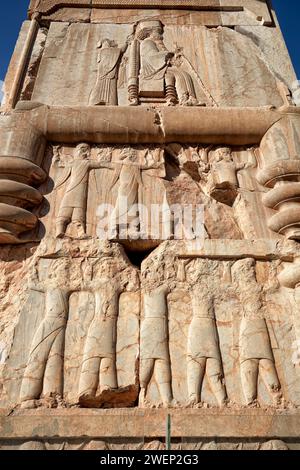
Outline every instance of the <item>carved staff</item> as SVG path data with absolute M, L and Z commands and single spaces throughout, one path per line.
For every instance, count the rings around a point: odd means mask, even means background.
M 138 99 L 138 81 L 140 66 L 140 43 L 138 39 L 134 39 L 131 45 L 129 59 L 129 80 L 128 84 L 129 102 L 131 106 L 138 105 L 139 100 Z

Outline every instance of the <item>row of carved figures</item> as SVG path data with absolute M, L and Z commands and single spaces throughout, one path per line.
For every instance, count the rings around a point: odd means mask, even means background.
M 290 239 L 299 240 L 299 187 L 300 161 L 297 155 L 299 151 L 299 117 L 296 113 L 282 118 L 272 126 L 263 138 L 259 148 L 247 149 L 247 157 L 242 156 L 242 162 L 238 155 L 233 153 L 233 149 L 224 145 L 215 147 L 191 146 L 173 143 L 162 146 L 150 146 L 142 148 L 136 146 L 110 149 L 104 146 L 98 151 L 87 143 L 80 143 L 75 147 L 73 156 L 65 155 L 55 146 L 50 174 L 55 181 L 55 187 L 51 188 L 51 182 L 42 164 L 45 155 L 46 139 L 41 137 L 30 140 L 25 139 L 27 130 L 21 129 L 19 134 L 11 142 L 6 154 L 2 156 L 0 164 L 0 177 L 1 181 L 0 196 L 0 244 L 5 244 L 35 241 L 43 234 L 41 226 L 37 237 L 38 222 L 42 212 L 48 207 L 42 195 L 60 190 L 56 218 L 56 237 L 63 237 L 69 225 L 73 222 L 75 238 L 87 236 L 86 218 L 90 171 L 99 169 L 112 170 L 113 174 L 110 190 L 113 194 L 114 201 L 113 214 L 117 219 L 120 214 L 127 214 L 131 208 L 140 203 L 140 194 L 146 191 L 143 179 L 149 176 L 156 177 L 155 185 L 159 187 L 163 200 L 167 191 L 163 179 L 172 180 L 172 174 L 166 174 L 175 161 L 176 170 L 188 173 L 194 179 L 205 194 L 221 203 L 233 206 L 239 191 L 239 171 L 248 170 L 247 177 L 253 178 L 251 185 L 262 193 L 261 202 L 267 209 L 264 224 L 270 228 L 273 232 Z M 28 143 L 27 157 L 20 158 L 23 152 L 22 148 L 16 153 L 14 146 L 18 141 Z M 34 136 L 36 131 L 32 126 L 27 129 Z M 32 148 L 39 148 L 38 155 L 32 154 Z M 260 198 L 256 198 L 256 204 L 260 205 Z M 266 188 L 264 192 L 257 184 Z
M 143 183 L 143 173 L 156 171 L 158 179 L 166 176 L 164 152 L 170 153 L 184 170 L 185 160 L 188 166 L 196 166 L 198 173 L 198 178 L 204 182 L 207 192 L 214 198 L 231 206 L 237 195 L 238 183 L 237 172 L 242 169 L 256 166 L 256 160 L 254 155 L 251 151 L 251 162 L 238 164 L 234 161 L 231 149 L 227 147 L 207 148 L 198 149 L 190 147 L 186 149 L 175 144 L 162 148 L 137 149 L 130 147 L 124 147 L 119 153 L 119 160 L 115 161 L 112 159 L 113 149 L 105 147 L 99 149 L 97 159 L 91 158 L 91 147 L 85 143 L 81 143 L 76 147 L 74 155 L 71 159 L 63 157 L 59 148 L 54 148 L 54 166 L 57 170 L 56 191 L 65 183 L 65 190 L 59 208 L 56 221 L 56 237 L 63 237 L 69 224 L 73 223 L 76 227 L 76 233 L 78 237 L 86 237 L 86 219 L 89 172 L 96 169 L 104 169 L 113 170 L 113 187 L 118 184 L 117 200 L 110 216 L 112 223 L 112 238 L 120 236 L 119 226 L 136 218 L 137 206 L 141 203 L 139 196 Z
M 78 401 L 83 406 L 90 406 L 97 401 L 97 392 L 100 388 L 100 395 L 118 389 L 118 380 L 116 364 L 116 338 L 120 296 L 122 292 L 139 292 L 139 273 L 134 270 L 129 272 L 123 281 L 111 273 L 99 279 L 92 280 L 84 286 L 94 293 L 95 302 L 95 314 L 87 333 L 82 359 L 78 393 Z M 63 397 L 64 343 L 68 317 L 70 296 L 75 290 L 57 280 L 40 282 L 36 272 L 36 278 L 32 280 L 31 289 L 45 293 L 45 316 L 33 338 L 28 359 L 21 386 L 20 401 L 23 407 L 31 407 L 44 395 Z M 280 405 L 282 394 L 266 322 L 262 312 L 262 288 L 256 280 L 254 259 L 250 258 L 233 263 L 232 270 L 233 281 L 238 289 L 243 314 L 240 325 L 239 340 L 239 356 L 241 383 L 245 404 L 250 405 L 257 400 L 258 374 L 263 381 L 275 405 Z M 214 304 L 214 296 L 204 284 L 196 283 L 191 290 L 193 316 L 189 328 L 186 350 L 187 386 L 190 406 L 200 403 L 204 375 L 206 374 L 211 390 L 220 406 L 224 406 L 228 402 Z M 176 406 L 172 390 L 172 374 L 169 344 L 168 317 L 168 304 L 167 297 L 171 288 L 166 282 L 143 291 L 143 312 L 140 329 L 140 368 L 139 372 L 140 394 L 140 406 L 147 405 L 147 389 L 153 377 L 157 386 L 163 406 Z M 63 263 L 69 262 L 66 258 Z
M 54 193 L 63 189 L 56 217 L 56 237 L 63 237 L 68 227 L 72 222 L 75 237 L 82 238 L 86 237 L 86 218 L 90 171 L 104 169 L 112 171 L 111 191 L 117 187 L 115 204 L 112 208 L 111 219 L 116 221 L 112 238 L 120 236 L 119 226 L 121 218 L 129 220 L 136 217 L 136 205 L 141 204 L 140 193 L 146 190 L 143 180 L 143 175 L 149 175 L 157 178 L 157 185 L 166 177 L 165 154 L 171 155 L 176 164 L 184 171 L 190 172 L 195 179 L 200 181 L 202 189 L 215 199 L 230 205 L 232 204 L 237 195 L 238 184 L 237 171 L 257 164 L 253 151 L 249 163 L 241 164 L 235 162 L 230 148 L 222 146 L 214 148 L 193 147 L 170 144 L 164 147 L 126 147 L 116 149 L 103 146 L 95 150 L 88 143 L 80 143 L 75 147 L 73 155 L 64 154 L 60 147 L 53 147 L 53 177 L 55 181 Z M 0 167 L 2 186 L 0 195 L 2 220 L 1 240 L 11 242 L 24 238 L 25 242 L 29 231 L 36 227 L 38 218 L 28 211 L 44 202 L 41 191 L 31 186 L 43 183 L 47 178 L 46 173 L 29 162 L 9 162 L 5 157 Z M 12 180 L 18 163 L 18 182 Z M 165 189 L 161 183 L 162 200 L 166 200 Z M 96 159 L 92 153 L 97 153 Z

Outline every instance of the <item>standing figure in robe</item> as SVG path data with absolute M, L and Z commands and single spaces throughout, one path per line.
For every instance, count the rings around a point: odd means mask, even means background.
M 65 234 L 67 226 L 72 222 L 76 225 L 78 237 L 82 238 L 86 236 L 86 215 L 88 191 L 89 173 L 91 169 L 105 168 L 103 162 L 90 159 L 91 153 L 91 149 L 89 145 L 85 143 L 81 143 L 76 147 L 73 161 L 69 164 L 62 163 L 58 158 L 55 162 L 60 167 L 67 168 L 67 173 L 63 174 L 61 179 L 56 185 L 56 190 L 66 182 L 67 182 L 66 190 L 63 196 L 58 213 L 56 225 L 56 238 L 62 238 Z
M 147 389 L 153 375 L 164 407 L 168 407 L 175 404 L 173 397 L 172 386 L 172 378 L 169 345 L 168 322 L 168 313 L 167 296 L 169 288 L 163 285 L 150 292 L 144 292 L 144 317 L 141 322 L 140 357 L 140 383 L 141 387 L 140 398 L 140 405 L 144 406 Z
M 245 402 L 248 406 L 256 402 L 258 391 L 258 377 L 260 376 L 265 385 L 267 390 L 272 398 L 274 405 L 280 404 L 282 396 L 281 387 L 277 372 L 268 329 L 263 313 L 263 308 L 262 287 L 258 284 L 256 279 L 255 260 L 251 258 L 236 261 L 232 268 L 233 279 L 238 291 L 243 311 L 240 327 L 239 338 L 240 368 L 242 388 Z
M 128 41 L 123 48 L 118 48 L 117 44 L 113 40 L 105 39 L 99 42 L 98 46 L 100 49 L 98 56 L 98 73 L 96 82 L 89 99 L 89 105 L 94 106 L 106 105 L 107 106 L 118 106 L 118 101 L 117 86 L 119 69 L 122 58 L 128 46 Z
M 209 292 L 202 284 L 196 284 L 193 289 L 192 298 L 193 314 L 193 318 L 189 329 L 187 351 L 187 369 L 189 402 L 191 404 L 198 404 L 201 400 L 201 392 L 205 373 L 206 374 L 212 391 L 219 405 L 224 407 L 227 397 L 224 381 L 223 369 L 214 309 L 214 301 Z
M 22 381 L 20 395 L 20 400 L 22 408 L 30 408 L 35 406 L 35 400 L 39 399 L 43 396 L 48 397 L 63 397 L 63 381 L 64 353 L 65 333 L 68 319 L 69 307 L 69 298 L 72 291 L 66 283 L 66 281 L 69 277 L 69 261 L 66 259 L 61 259 L 57 267 L 58 260 L 54 260 L 49 267 L 49 279 L 42 282 L 39 281 L 39 276 L 37 267 L 34 268 L 33 277 L 30 284 L 31 290 L 43 293 L 45 294 L 45 315 L 33 337 L 31 345 L 27 364 Z M 55 273 L 54 278 L 50 277 Z
M 159 150 L 153 153 L 148 151 L 144 161 L 140 161 L 138 150 L 133 148 L 124 148 L 120 155 L 120 162 L 110 165 L 115 170 L 111 187 L 112 188 L 119 182 L 117 198 L 114 208 L 110 218 L 111 222 L 110 224 L 115 235 L 121 235 L 123 228 L 126 232 L 130 225 L 131 219 L 135 219 L 138 211 L 138 226 L 132 227 L 131 235 L 135 237 L 140 228 L 141 219 L 143 214 L 139 213 L 140 208 L 139 192 L 143 184 L 143 180 L 142 175 L 143 171 L 162 168 L 162 178 L 164 175 L 164 164 Z

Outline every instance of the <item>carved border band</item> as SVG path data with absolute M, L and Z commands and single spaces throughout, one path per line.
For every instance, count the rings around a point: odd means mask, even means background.
M 245 1 L 241 0 L 168 0 L 71 0 L 67 1 L 47 0 L 31 0 L 29 11 L 30 18 L 35 13 L 39 13 L 43 15 L 48 15 L 62 8 L 81 8 L 124 9 L 128 8 L 133 9 L 176 9 L 180 10 L 185 9 L 200 11 L 224 11 L 228 12 L 249 11 L 256 16 L 258 20 L 263 20 L 263 25 L 268 25 L 272 24 L 272 17 L 268 5 L 264 3 L 253 0 L 249 0 Z
M 55 432 L 55 438 L 80 437 L 84 436 L 91 437 L 98 436 L 102 438 L 114 436 L 129 438 L 135 437 L 151 438 L 163 434 L 163 424 L 166 418 L 166 410 L 154 410 L 128 409 L 120 411 L 116 410 L 81 410 L 77 409 L 70 415 L 70 410 L 65 413 L 61 411 L 51 410 L 51 416 L 47 410 L 35 410 L 34 414 L 29 411 L 23 411 L 15 412 L 9 416 L 2 414 L 0 418 L 0 429 L 2 439 L 21 438 L 50 438 Z M 255 409 L 251 410 L 247 409 L 237 415 L 229 411 L 224 412 L 207 410 L 167 410 L 172 416 L 172 434 L 174 438 L 201 436 L 203 438 L 207 437 L 230 438 L 252 437 L 265 438 L 299 438 L 299 412 L 291 412 L 279 413 L 272 411 L 268 413 Z M 99 435 L 99 419 L 101 423 L 101 430 Z

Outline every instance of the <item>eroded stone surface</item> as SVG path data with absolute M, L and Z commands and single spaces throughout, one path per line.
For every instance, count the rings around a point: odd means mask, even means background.
M 300 363 L 299 173 L 300 125 L 294 90 L 295 76 L 276 20 L 265 1 L 209 0 L 204 8 L 201 1 L 171 2 L 135 0 L 105 0 L 58 2 L 54 1 L 30 2 L 29 19 L 23 25 L 5 83 L 5 96 L 0 115 L 0 408 L 0 449 L 41 450 L 163 450 L 166 419 L 171 414 L 173 448 L 195 450 L 285 450 L 299 447 Z

